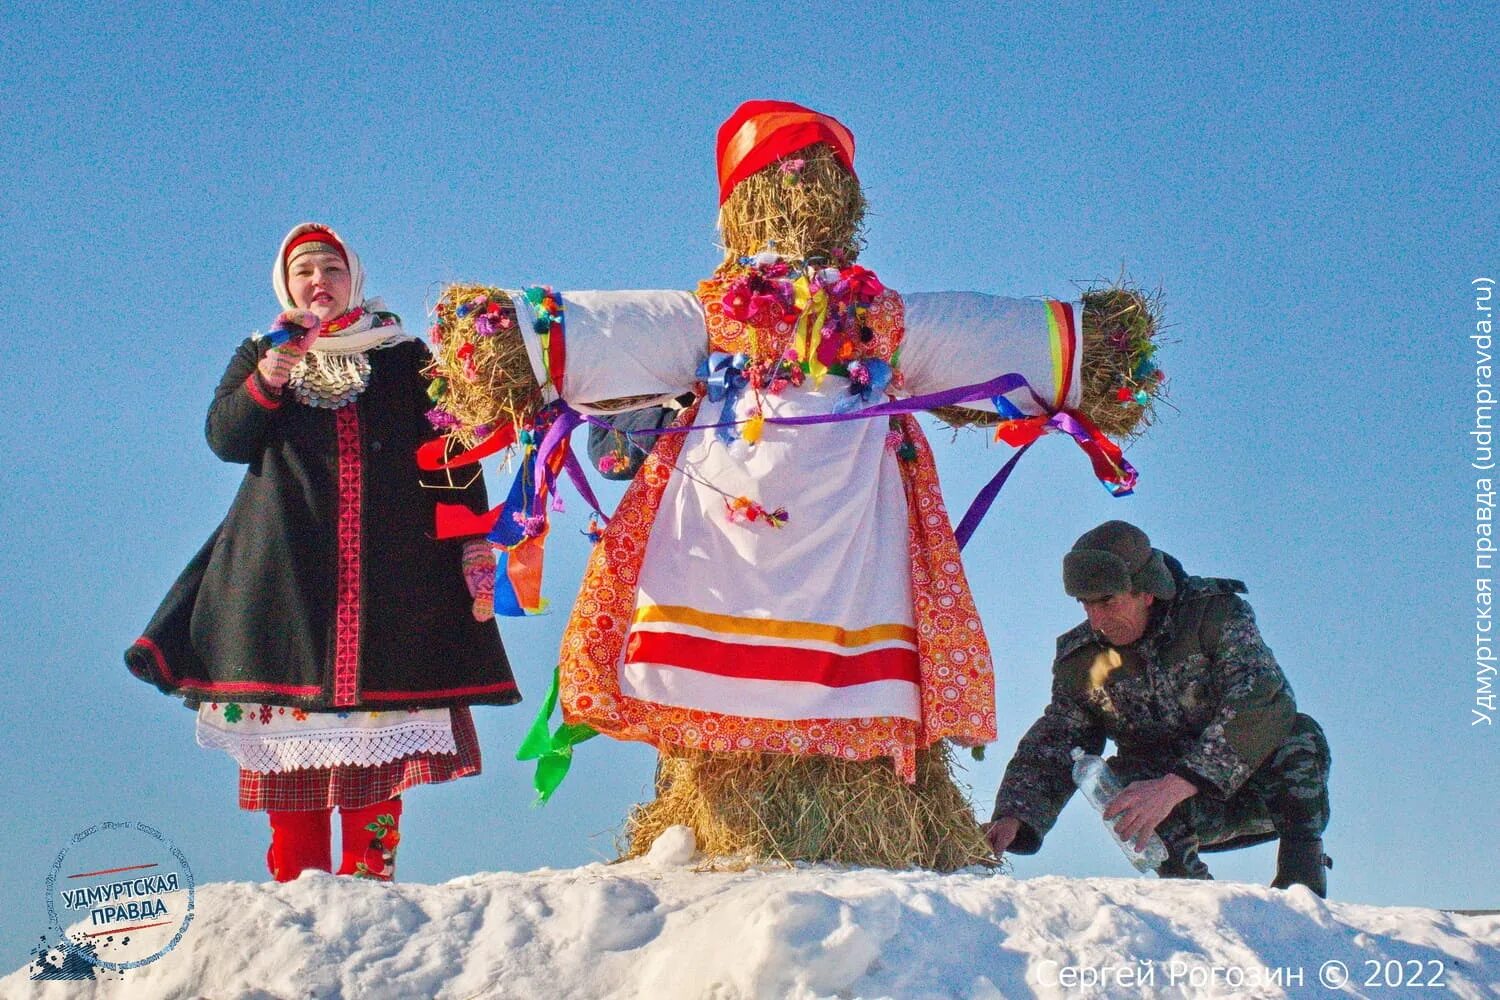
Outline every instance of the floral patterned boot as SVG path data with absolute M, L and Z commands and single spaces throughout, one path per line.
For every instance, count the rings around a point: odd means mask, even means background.
M 400 838 L 398 826 L 403 804 L 399 796 L 391 799 L 358 809 L 340 808 L 343 839 L 342 862 L 337 874 L 353 876 L 383 881 L 393 881 L 396 851 Z

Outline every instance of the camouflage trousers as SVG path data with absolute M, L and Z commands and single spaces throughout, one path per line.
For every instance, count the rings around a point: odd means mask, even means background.
M 1231 850 L 1279 838 L 1312 839 L 1321 837 L 1329 821 L 1328 775 L 1332 761 L 1326 738 L 1319 724 L 1309 716 L 1298 713 L 1288 736 L 1230 799 L 1220 799 L 1200 792 L 1181 803 L 1156 829 L 1170 856 L 1158 873 L 1165 877 L 1212 878 L 1198 854 Z M 1115 756 L 1108 762 L 1123 784 L 1162 777 L 1170 768 L 1170 764 L 1138 757 Z

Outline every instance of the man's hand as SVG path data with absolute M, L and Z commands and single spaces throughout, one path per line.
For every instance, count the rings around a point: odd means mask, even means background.
M 1020 821 L 1013 817 L 1006 817 L 984 825 L 983 829 L 986 837 L 996 857 L 999 858 L 1009 847 L 1019 833 Z
M 1179 803 L 1195 794 L 1197 790 L 1194 785 L 1176 774 L 1168 774 L 1161 778 L 1134 782 L 1118 794 L 1110 803 L 1102 815 L 1106 821 L 1115 820 L 1114 829 L 1124 841 L 1133 841 L 1137 850 L 1143 849 L 1148 838 Z

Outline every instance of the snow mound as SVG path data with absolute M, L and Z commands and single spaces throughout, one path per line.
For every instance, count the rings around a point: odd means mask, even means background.
M 287 885 L 228 882 L 199 886 L 194 922 L 177 948 L 153 964 L 98 983 L 31 981 L 28 967 L 0 980 L 5 998 L 360 998 L 581 997 L 732 998 L 897 997 L 901 998 L 1300 996 L 1329 995 L 1318 980 L 1325 963 L 1342 962 L 1352 979 L 1344 995 L 1412 995 L 1390 986 L 1363 987 L 1371 972 L 1442 984 L 1420 995 L 1500 997 L 1500 915 L 1462 916 L 1435 910 L 1323 902 L 1299 887 L 1287 892 L 1231 883 L 1052 877 L 1023 880 L 985 873 L 937 874 L 817 867 L 706 873 L 683 867 L 693 846 L 676 835 L 659 841 L 648 860 L 567 870 L 476 874 L 438 885 L 373 883 L 312 872 Z

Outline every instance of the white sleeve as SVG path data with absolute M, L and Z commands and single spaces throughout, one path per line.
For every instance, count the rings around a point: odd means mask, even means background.
M 562 291 L 566 362 L 561 395 L 574 407 L 586 413 L 603 413 L 591 404 L 628 397 L 644 397 L 635 406 L 643 407 L 666 401 L 688 390 L 695 383 L 699 362 L 707 356 L 706 316 L 696 295 L 684 291 L 644 290 L 636 291 Z M 533 371 L 540 385 L 551 387 L 538 336 L 534 329 L 535 311 L 523 294 L 511 294 Z
M 1046 413 L 1047 406 L 1075 407 L 1081 400 L 1081 303 L 1060 304 L 1072 314 L 1060 317 L 1044 298 L 1006 298 L 977 292 L 940 292 L 903 295 L 905 331 L 899 360 L 908 394 L 922 395 L 983 382 L 1012 372 L 1022 375 L 1047 405 L 1040 405 L 1024 387 L 1006 394 L 1006 398 L 1027 415 Z M 988 400 L 961 404 L 972 409 L 995 411 Z

